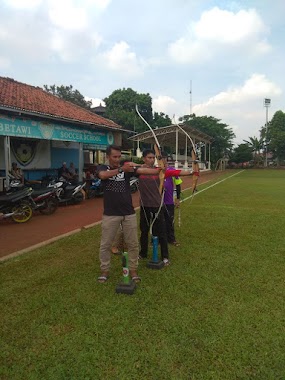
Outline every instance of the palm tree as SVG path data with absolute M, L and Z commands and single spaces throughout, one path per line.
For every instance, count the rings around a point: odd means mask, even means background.
M 249 137 L 249 141 L 245 140 L 242 140 L 246 143 L 251 147 L 252 151 L 254 154 L 254 166 L 259 166 L 263 161 L 263 156 L 261 156 L 260 152 L 264 147 L 264 139 L 262 136 L 259 140 L 258 138 L 254 136 L 255 137 Z

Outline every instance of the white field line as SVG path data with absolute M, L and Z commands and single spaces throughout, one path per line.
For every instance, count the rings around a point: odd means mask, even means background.
M 242 170 L 238 172 L 217 182 L 207 187 L 202 189 L 203 190 L 199 190 L 195 195 L 196 196 L 203 192 L 204 191 L 205 191 L 217 185 L 218 184 L 219 184 L 226 180 L 243 172 L 245 170 Z M 195 196 L 192 194 L 186 198 L 184 198 L 184 199 L 180 201 L 183 202 Z
M 186 191 L 192 189 L 191 185 L 190 187 L 183 189 L 183 191 Z M 200 184 L 202 185 L 203 183 L 203 185 L 207 183 L 212 181 L 213 180 L 210 180 L 206 181 Z

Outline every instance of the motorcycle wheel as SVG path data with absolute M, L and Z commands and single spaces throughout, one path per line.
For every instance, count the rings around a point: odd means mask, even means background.
M 12 209 L 12 212 L 15 212 L 15 214 L 11 216 L 13 220 L 18 223 L 24 223 L 28 221 L 32 217 L 33 211 L 31 207 L 28 203 L 23 203 L 17 206 Z
M 50 215 L 52 214 L 57 210 L 58 206 L 58 200 L 54 198 L 49 198 L 51 199 L 46 200 L 45 205 L 45 207 L 39 210 L 43 215 Z
M 83 192 L 79 192 L 75 194 L 73 198 L 73 203 L 79 203 L 83 201 L 84 197 L 82 193 Z
M 97 193 L 97 191 L 92 189 L 89 189 L 87 192 L 87 199 L 91 199 L 96 197 Z

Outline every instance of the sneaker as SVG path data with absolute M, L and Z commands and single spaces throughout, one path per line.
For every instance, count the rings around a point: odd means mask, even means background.
M 163 260 L 164 266 L 169 266 L 170 264 L 170 263 L 169 259 L 165 258 Z

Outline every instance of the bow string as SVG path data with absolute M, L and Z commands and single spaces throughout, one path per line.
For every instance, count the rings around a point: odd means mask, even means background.
M 164 199 L 164 187 L 165 171 L 166 167 L 163 160 L 161 147 L 154 131 L 150 125 L 144 118 L 139 111 L 137 103 L 135 107 L 135 108 L 138 115 L 141 119 L 147 126 L 151 132 L 153 136 L 155 142 L 154 147 L 155 154 L 157 162 L 158 165 L 161 169 L 159 173 L 159 192 L 161 196 L 161 202 L 159 208 L 154 217 L 150 226 L 150 233 L 152 236 L 152 228 L 162 208 Z
M 191 157 L 192 161 L 193 182 L 192 189 L 192 195 L 194 195 L 195 190 L 196 192 L 198 179 L 200 172 L 198 161 L 198 157 L 195 145 L 191 137 L 190 136 L 174 119 L 175 124 L 189 139 L 192 145 Z
M 162 156 L 162 150 L 156 135 L 154 131 L 150 125 L 144 118 L 139 111 L 137 104 L 136 107 L 136 111 L 138 115 L 142 120 L 148 127 L 152 134 L 155 141 L 154 148 L 158 166 L 162 169 L 159 173 L 159 177 L 160 181 L 159 190 L 161 196 L 163 193 L 164 182 L 165 174 L 165 169 L 166 169 Z

